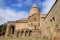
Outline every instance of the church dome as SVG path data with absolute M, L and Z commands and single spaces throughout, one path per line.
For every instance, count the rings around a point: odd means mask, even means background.
M 36 13 L 40 13 L 40 11 L 36 4 L 35 4 L 31 7 L 30 12 L 30 16 Z

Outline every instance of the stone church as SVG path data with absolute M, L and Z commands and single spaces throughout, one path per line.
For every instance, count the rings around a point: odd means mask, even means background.
M 30 14 L 28 18 L 23 18 L 19 20 L 13 21 L 9 21 L 7 24 L 6 36 L 10 36 L 14 35 L 19 36 L 33 36 L 37 34 L 37 36 L 40 36 L 38 34 L 40 34 L 40 17 L 41 15 L 41 17 L 43 21 L 46 15 L 44 13 L 42 16 L 42 13 L 40 16 L 40 9 L 36 6 L 38 5 L 34 4 L 31 8 L 30 10 Z M 43 17 L 44 18 L 42 18 L 42 17 Z M 33 33 L 32 34 L 32 32 L 33 32 Z
M 46 38 L 50 39 L 51 40 L 60 40 L 60 0 L 56 0 L 49 12 L 46 14 L 41 14 L 40 11 L 39 7 L 35 4 L 31 7 L 30 12 L 30 16 L 29 14 L 28 18 L 23 18 L 19 20 L 13 21 L 8 21 L 7 23 L 7 27 L 5 36 L 18 36 L 16 37 L 25 36 L 34 36 L 41 37 L 42 40 Z

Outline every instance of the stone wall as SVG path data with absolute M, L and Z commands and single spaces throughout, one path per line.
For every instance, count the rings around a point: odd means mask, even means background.
M 21 29 L 28 28 L 28 23 L 16 23 L 16 30 Z
M 55 36 L 57 39 L 58 40 L 60 40 L 59 37 L 60 39 L 59 35 L 60 36 L 59 32 L 60 33 L 59 29 L 60 31 L 60 18 L 59 20 L 60 14 L 60 0 L 57 0 L 49 12 L 45 19 L 42 23 L 41 29 L 42 33 L 42 35 L 45 35 L 49 36 L 49 38 L 53 37 L 53 40 Z M 45 34 L 43 34 L 43 33 L 44 33 Z

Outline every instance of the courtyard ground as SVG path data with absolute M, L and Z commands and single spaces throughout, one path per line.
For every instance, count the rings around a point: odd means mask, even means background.
M 11 37 L 0 37 L 0 40 L 40 40 L 40 38 L 38 37 L 13 37 L 15 38 Z

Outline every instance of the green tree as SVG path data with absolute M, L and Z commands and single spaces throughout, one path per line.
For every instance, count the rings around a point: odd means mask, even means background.
M 4 24 L 0 25 L 0 35 L 4 35 L 6 31 L 7 24 Z

